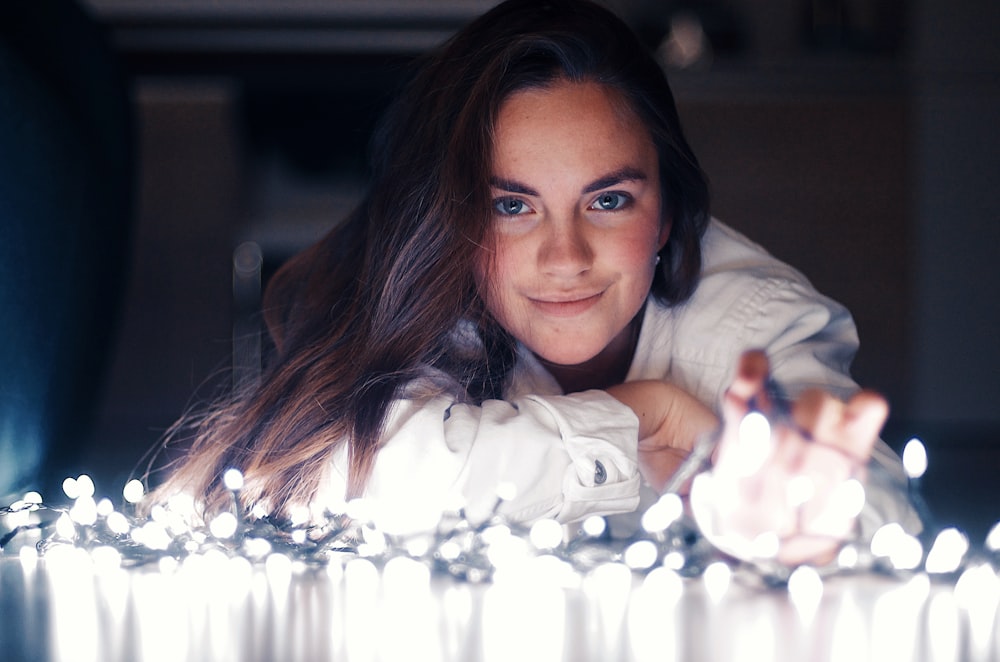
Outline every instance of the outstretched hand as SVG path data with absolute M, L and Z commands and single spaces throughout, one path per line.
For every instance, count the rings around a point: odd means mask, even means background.
M 879 395 L 864 390 L 844 402 L 819 389 L 805 391 L 792 403 L 781 402 L 770 385 L 768 360 L 762 352 L 752 351 L 742 355 L 736 375 L 721 404 L 722 426 L 711 470 L 695 478 L 691 493 L 691 507 L 702 531 L 720 550 L 746 560 L 775 559 L 787 565 L 830 562 L 843 542 L 849 538 L 864 502 L 861 475 L 888 414 L 887 402 Z

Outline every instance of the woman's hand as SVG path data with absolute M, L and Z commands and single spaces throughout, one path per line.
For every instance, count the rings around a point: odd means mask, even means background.
M 821 564 L 831 561 L 844 540 L 849 538 L 865 498 L 859 479 L 889 411 L 884 398 L 871 392 L 860 392 L 845 403 L 820 390 L 805 391 L 786 412 L 787 403 L 775 402 L 767 387 L 769 367 L 765 354 L 756 351 L 743 354 L 736 376 L 722 403 L 723 424 L 711 472 L 697 476 L 692 487 L 691 506 L 697 521 L 708 539 L 723 551 L 743 559 L 775 559 L 790 566 L 805 563 Z
M 688 455 L 699 438 L 714 431 L 718 426 L 718 419 L 711 411 L 696 399 L 678 387 L 665 382 L 654 380 L 644 380 L 624 383 L 610 387 L 608 392 L 633 410 L 640 420 L 638 454 L 640 470 L 645 480 L 659 493 Z

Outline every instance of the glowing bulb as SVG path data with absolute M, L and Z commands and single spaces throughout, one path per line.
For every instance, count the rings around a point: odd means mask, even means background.
M 62 484 L 63 491 L 68 498 L 74 500 L 80 495 L 80 491 L 76 479 L 71 477 L 67 477 Z
M 842 482 L 835 488 L 830 496 L 830 502 L 828 507 L 833 509 L 834 516 L 843 519 L 852 519 L 858 516 L 864 508 L 867 499 L 864 487 L 860 481 L 852 478 Z
M 679 496 L 673 493 L 668 493 L 661 496 L 642 516 L 641 523 L 644 530 L 651 533 L 663 532 L 683 515 L 683 504 Z
M 132 531 L 132 535 L 133 539 L 151 549 L 158 550 L 166 550 L 172 541 L 172 539 L 163 526 L 155 521 L 146 522 L 141 528 Z
M 167 509 L 182 516 L 189 516 L 196 511 L 195 501 L 192 495 L 182 492 L 171 495 L 168 499 L 167 504 Z M 154 511 L 161 507 L 157 504 L 154 508 Z M 141 487 L 141 483 L 138 485 Z M 139 498 L 142 498 L 140 494 Z
M 928 460 L 925 447 L 921 441 L 916 438 L 911 438 L 904 447 L 902 458 L 904 469 L 909 477 L 912 479 L 920 478 L 926 471 L 928 464 Z
M 83 474 L 77 477 L 76 482 L 79 496 L 93 497 L 95 493 L 95 486 L 92 479 L 89 475 Z
M 744 416 L 739 425 L 738 435 L 738 442 L 734 450 L 737 455 L 735 466 L 741 474 L 748 476 L 754 473 L 763 465 L 770 453 L 772 445 L 770 424 L 766 417 L 759 412 L 754 411 Z
M 456 542 L 449 540 L 441 544 L 438 548 L 438 555 L 443 559 L 447 561 L 454 561 L 461 555 L 462 551 L 461 547 Z
M 563 537 L 563 531 L 562 526 L 555 520 L 546 518 L 538 521 L 533 524 L 530 530 L 529 537 L 533 545 L 539 550 L 554 549 L 562 543 Z
M 995 573 L 988 564 L 983 564 L 970 567 L 963 571 L 956 582 L 954 592 L 956 603 L 964 609 L 982 611 L 988 606 L 996 605 L 997 594 L 1000 583 Z
M 652 541 L 646 540 L 640 540 L 626 547 L 623 559 L 626 565 L 633 569 L 642 570 L 652 567 L 656 562 L 658 555 L 658 551 L 656 546 Z
M 481 535 L 482 541 L 488 546 L 507 539 L 512 535 L 511 529 L 508 526 L 501 524 L 490 526 L 483 531 Z
M 300 505 L 295 505 L 289 507 L 289 516 L 292 526 L 301 526 L 307 523 L 311 516 L 308 506 Z
M 766 532 L 757 536 L 751 543 L 750 550 L 752 557 L 762 559 L 770 559 L 776 557 L 780 548 L 780 539 L 776 532 Z
M 683 593 L 684 587 L 683 581 L 679 574 L 673 570 L 665 567 L 658 567 L 647 574 L 643 581 L 643 586 L 654 590 L 658 595 L 676 599 Z
M 110 499 L 105 497 L 96 503 L 97 514 L 102 517 L 108 517 L 114 510 L 114 506 Z
M 923 549 L 918 539 L 907 534 L 903 539 L 901 544 L 890 557 L 890 561 L 897 570 L 914 570 L 919 566 L 923 555 Z
M 511 501 L 517 497 L 517 488 L 515 484 L 511 482 L 501 482 L 496 489 L 496 493 L 499 498 L 504 501 Z
M 237 468 L 231 468 L 226 470 L 223 476 L 223 482 L 227 490 L 232 491 L 237 491 L 242 489 L 244 485 L 244 476 Z
M 803 617 L 810 617 L 815 610 L 823 594 L 823 582 L 817 571 L 809 566 L 799 566 L 790 575 L 787 587 L 791 600 Z
M 919 540 L 905 532 L 899 523 L 894 522 L 880 527 L 873 536 L 871 542 L 871 553 L 878 557 L 887 558 L 896 570 L 912 570 L 919 565 L 923 554 L 923 550 Z
M 957 570 L 969 548 L 969 540 L 962 532 L 955 528 L 948 528 L 943 530 L 937 535 L 925 562 L 925 570 L 929 573 L 951 573 Z
M 56 523 L 56 531 L 59 536 L 65 539 L 70 540 L 75 539 L 76 535 L 76 529 L 74 523 L 69 514 L 63 513 L 58 519 Z
M 270 580 L 286 581 L 290 579 L 293 569 L 293 565 L 291 559 L 285 555 L 280 553 L 271 553 L 265 561 L 265 572 Z
M 673 571 L 678 571 L 682 569 L 686 563 L 686 559 L 683 553 L 675 550 L 670 552 L 665 555 L 662 561 L 662 565 L 663 567 Z
M 263 538 L 248 538 L 244 543 L 244 547 L 247 553 L 250 557 L 259 559 L 265 557 L 271 552 L 272 546 L 268 540 Z
M 838 554 L 837 561 L 838 566 L 843 569 L 850 569 L 855 568 L 859 560 L 859 556 L 857 548 L 852 545 L 847 545 L 842 548 Z
M 732 572 L 729 566 L 725 562 L 718 561 L 710 564 L 703 572 L 702 580 L 705 588 L 712 602 L 718 602 L 728 589 L 730 583 Z
M 39 505 L 43 502 L 41 495 L 36 491 L 31 491 L 24 494 L 23 501 L 28 504 Z
M 1000 551 L 1000 522 L 996 522 L 990 530 L 985 541 L 985 545 L 988 550 L 992 552 Z
M 426 591 L 430 585 L 430 571 L 424 564 L 407 557 L 399 556 L 391 559 L 386 563 L 382 571 L 382 581 L 384 589 L 391 597 L 412 598 L 414 594 Z
M 520 536 L 508 535 L 504 537 L 495 537 L 489 545 L 487 552 L 487 557 L 491 564 L 499 571 L 522 568 L 532 554 L 527 540 Z
M 604 534 L 607 527 L 605 518 L 600 516 L 594 515 L 585 519 L 582 525 L 583 531 L 589 536 L 595 538 L 599 537 Z
M 383 554 L 388 547 L 388 541 L 383 533 L 367 525 L 361 530 L 363 542 L 358 547 L 358 553 L 362 556 L 377 556 Z
M 145 491 L 143 483 L 136 479 L 130 479 L 125 485 L 123 489 L 123 498 L 129 503 L 135 504 L 140 502 L 143 498 Z
M 900 524 L 894 522 L 881 526 L 872 537 L 870 545 L 872 554 L 878 557 L 888 557 L 897 541 L 905 534 Z
M 8 527 L 14 529 L 21 527 L 26 526 L 30 523 L 30 513 L 32 509 L 25 506 L 24 502 L 15 502 L 11 507 L 12 511 L 5 516 Z
M 407 540 L 406 540 L 404 544 L 407 554 L 413 558 L 419 558 L 425 556 L 430 549 L 430 540 L 424 536 L 418 536 Z
M 212 519 L 209 525 L 209 529 L 213 536 L 219 539 L 226 539 L 231 537 L 236 533 L 238 526 L 238 522 L 235 516 L 229 512 L 222 512 Z
M 173 556 L 165 556 L 160 558 L 157 565 L 160 572 L 164 574 L 171 574 L 177 570 L 179 563 Z
M 92 526 L 96 521 L 98 516 L 97 505 L 91 496 L 82 494 L 76 500 L 69 513 L 73 520 L 78 523 L 85 526 Z
M 118 535 L 125 535 L 129 533 L 130 527 L 127 518 L 122 514 L 116 511 L 114 511 L 106 517 L 106 524 L 112 532 Z
M 37 565 L 38 559 L 38 554 L 37 549 L 33 546 L 23 546 L 18 553 L 19 561 L 24 568 L 33 568 Z

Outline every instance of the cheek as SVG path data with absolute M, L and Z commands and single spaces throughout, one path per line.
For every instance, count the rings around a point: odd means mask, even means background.
M 478 294 L 483 301 L 488 312 L 500 322 L 506 317 L 503 313 L 506 285 L 509 279 L 509 265 L 511 260 L 507 251 L 498 244 L 493 251 L 481 250 L 475 265 L 474 277 Z
M 615 260 L 638 277 L 648 274 L 651 277 L 655 267 L 656 254 L 661 246 L 659 242 L 659 229 L 648 228 L 635 232 L 614 243 Z

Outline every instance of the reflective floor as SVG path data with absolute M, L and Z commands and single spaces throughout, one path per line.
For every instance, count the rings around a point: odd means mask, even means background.
M 209 555 L 189 557 L 183 564 L 127 569 L 76 548 L 40 559 L 31 554 L 0 557 L 0 660 L 142 661 L 147 660 L 360 660 L 747 660 L 830 661 L 891 660 L 964 661 L 1000 659 L 997 619 L 1000 582 L 992 566 L 971 564 L 963 575 L 942 578 L 921 573 L 891 577 L 869 574 L 821 579 L 814 573 L 787 587 L 767 589 L 745 585 L 720 566 L 697 579 L 683 579 L 663 567 L 641 577 L 619 564 L 607 564 L 583 576 L 559 577 L 545 571 L 489 584 L 472 584 L 433 574 L 414 561 L 400 557 L 379 568 L 363 558 L 332 563 L 326 568 L 300 568 L 279 556 L 252 567 L 246 560 Z

